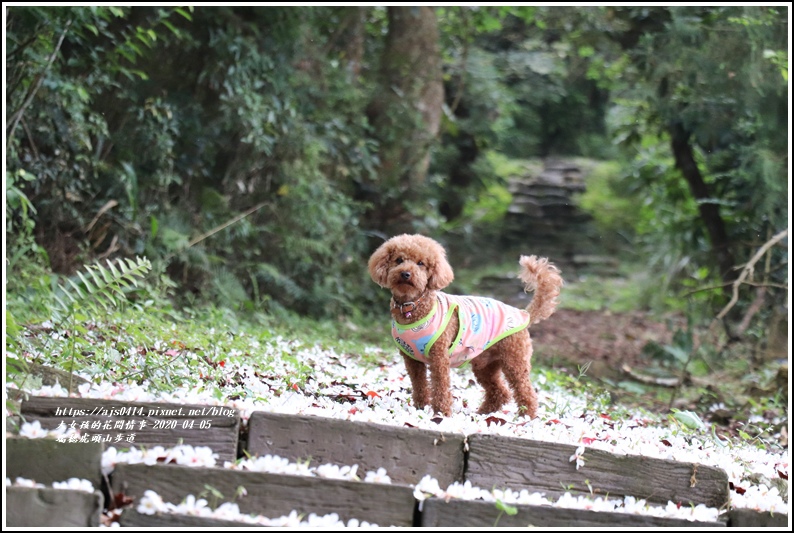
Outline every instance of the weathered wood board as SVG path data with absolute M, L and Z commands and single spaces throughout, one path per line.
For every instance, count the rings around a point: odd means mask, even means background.
M 421 525 L 427 527 L 586 527 L 726 527 L 724 522 L 702 522 L 624 513 L 600 512 L 578 509 L 559 508 L 547 506 L 516 505 L 517 513 L 512 516 L 497 509 L 496 504 L 491 502 L 454 500 L 447 502 L 441 499 L 433 498 L 422 502 Z
M 464 464 L 464 436 L 455 434 L 361 422 L 356 422 L 313 416 L 298 416 L 256 411 L 250 416 L 247 451 L 252 454 L 260 456 L 271 454 L 287 458 L 293 461 L 311 459 L 311 466 L 329 463 L 352 466 L 357 463 L 359 476 L 363 479 L 367 471 L 376 471 L 381 467 L 385 468 L 393 483 L 416 484 L 426 475 L 432 475 L 443 487 L 462 479 Z
M 62 443 L 50 438 L 32 439 L 21 437 L 7 436 L 5 442 L 6 476 L 13 481 L 18 477 L 29 479 L 48 485 L 73 478 L 88 479 L 96 489 L 101 489 L 102 478 L 101 463 L 104 446 L 100 443 Z
M 82 441 L 103 443 L 107 447 L 123 448 L 160 445 L 166 447 L 184 444 L 209 447 L 218 454 L 220 463 L 236 459 L 240 425 L 240 415 L 236 409 L 220 406 L 157 403 L 151 402 L 131 402 L 82 398 L 31 397 L 21 403 L 21 413 L 27 421 L 39 420 L 43 428 L 53 429 L 62 424 L 79 429 Z
M 119 523 L 121 527 L 195 527 L 210 528 L 245 527 L 249 528 L 256 527 L 263 527 L 256 524 L 189 515 L 175 514 L 154 514 L 150 515 L 137 512 L 135 509 L 125 509 L 120 518 Z
M 5 513 L 6 525 L 10 527 L 98 527 L 100 523 L 100 517 L 104 504 L 102 493 L 98 491 L 91 493 L 81 491 L 46 488 L 39 488 L 17 487 L 5 487 Z
M 604 495 L 616 497 L 628 495 L 664 504 L 670 501 L 687 505 L 691 503 L 720 508 L 729 501 L 727 474 L 720 468 L 632 455 L 617 455 L 602 450 L 587 448 L 583 455 L 586 463 L 578 470 L 570 458 L 576 452 L 577 446 L 542 441 L 478 434 L 469 437 L 469 454 L 465 478 L 476 486 L 521 489 L 546 493 L 547 497 L 559 496 L 565 492 Z
M 165 502 L 179 503 L 189 494 L 210 499 L 205 487 L 209 485 L 223 495 L 222 501 L 235 501 L 243 513 L 253 513 L 271 517 L 287 515 L 293 510 L 305 514 L 314 513 L 320 515 L 335 513 L 345 522 L 353 518 L 384 526 L 412 526 L 415 503 L 412 489 L 406 486 L 381 484 L 232 470 L 220 468 L 196 468 L 171 465 L 137 465 L 118 464 L 110 482 L 115 494 L 120 492 L 139 501 L 146 490 L 155 490 Z M 247 495 L 236 498 L 240 486 L 245 489 Z
M 791 527 L 789 520 L 789 515 L 780 513 L 774 514 L 767 512 L 761 512 L 748 509 L 733 509 L 724 515 L 727 520 L 729 527 L 755 528 L 756 527 Z

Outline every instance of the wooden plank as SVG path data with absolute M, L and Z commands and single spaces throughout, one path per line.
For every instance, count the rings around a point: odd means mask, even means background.
M 209 486 L 223 494 L 218 503 L 229 501 L 237 503 L 241 512 L 260 514 L 270 517 L 287 515 L 294 510 L 299 513 L 324 515 L 334 512 L 345 522 L 353 518 L 384 526 L 412 526 L 415 503 L 411 487 L 397 485 L 390 485 L 234 470 L 219 468 L 196 468 L 171 465 L 118 464 L 111 480 L 114 493 L 121 492 L 138 501 L 146 490 L 155 490 L 166 502 L 179 503 L 189 494 L 212 501 L 212 495 L 204 488 Z M 241 486 L 245 489 L 246 495 L 236 498 Z
M 46 485 L 74 478 L 88 479 L 98 490 L 102 485 L 101 459 L 105 447 L 100 443 L 62 443 L 50 438 L 33 439 L 9 436 L 6 440 L 6 474 L 12 481 L 18 477 L 27 478 Z
M 727 474 L 720 468 L 633 455 L 619 455 L 587 447 L 584 453 L 585 464 L 578 470 L 570 458 L 575 452 L 577 446 L 533 440 L 478 434 L 469 437 L 469 454 L 465 478 L 475 486 L 520 489 L 546 493 L 547 497 L 559 496 L 565 492 L 590 494 L 616 496 L 628 495 L 664 504 L 671 501 L 685 505 L 702 503 L 710 507 L 720 508 L 728 502 L 729 494 Z
M 43 428 L 53 429 L 62 424 L 77 428 L 87 442 L 100 442 L 107 446 L 122 448 L 160 445 L 166 447 L 171 447 L 181 443 L 196 446 L 208 446 L 219 455 L 219 463 L 236 460 L 241 416 L 237 410 L 224 406 L 217 406 L 144 402 L 131 402 L 82 398 L 31 397 L 21 403 L 21 414 L 29 421 L 39 420 Z
M 729 527 L 753 528 L 758 527 L 790 527 L 788 520 L 788 515 L 779 513 L 773 514 L 770 512 L 761 512 L 749 509 L 745 509 L 735 508 L 725 514 Z
M 451 500 L 447 502 L 437 498 L 432 498 L 422 502 L 421 527 L 550 527 L 677 527 L 725 527 L 725 522 L 702 522 L 679 519 L 611 512 L 600 512 L 578 509 L 559 508 L 547 506 L 516 505 L 517 513 L 512 516 L 498 510 L 495 503 L 482 501 Z
M 464 435 L 362 422 L 356 422 L 313 416 L 301 416 L 255 411 L 250 417 L 247 449 L 249 453 L 260 456 L 271 454 L 287 458 L 293 461 L 311 459 L 312 466 L 328 463 L 352 466 L 357 463 L 359 476 L 363 478 L 367 471 L 376 471 L 381 467 L 385 468 L 393 483 L 416 484 L 427 474 L 434 476 L 443 487 L 462 479 L 464 464 Z
M 14 487 L 6 487 L 4 504 L 6 512 L 4 516 L 6 525 L 10 527 L 98 527 L 100 523 L 100 515 L 103 508 L 103 497 L 101 492 L 97 491 L 90 493 L 81 491 L 46 488 Z
M 158 513 L 150 515 L 140 513 L 133 509 L 125 509 L 120 518 L 120 527 L 195 527 L 211 528 L 242 527 L 251 528 L 268 526 L 240 521 L 225 520 L 221 519 L 189 515 L 162 513 Z M 283 515 L 267 517 L 273 519 L 278 518 Z M 305 516 L 301 520 L 308 520 Z
M 120 518 L 119 523 L 121 527 L 202 527 L 206 528 L 210 527 L 215 528 L 238 527 L 264 527 L 256 524 L 189 515 L 175 514 L 155 514 L 149 515 L 137 512 L 135 509 L 125 509 Z

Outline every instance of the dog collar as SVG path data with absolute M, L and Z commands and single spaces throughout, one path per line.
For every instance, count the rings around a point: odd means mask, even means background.
M 392 296 L 392 309 L 399 309 L 405 318 L 410 318 L 418 303 L 426 296 L 427 291 L 419 296 L 416 300 L 412 301 L 408 301 L 403 303 L 398 303 Z

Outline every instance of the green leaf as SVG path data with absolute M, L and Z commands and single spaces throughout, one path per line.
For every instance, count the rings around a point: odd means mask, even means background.
M 5 314 L 6 318 L 6 323 L 5 332 L 6 336 L 15 337 L 19 333 L 20 329 L 15 320 L 12 313 L 6 308 Z
M 67 283 L 73 288 L 75 293 L 77 294 L 78 298 L 85 298 L 86 295 L 83 292 L 82 288 L 80 287 L 73 281 L 69 278 L 66 278 Z
M 672 355 L 678 362 L 683 363 L 687 361 L 689 357 L 689 353 L 680 347 L 676 346 L 665 345 L 661 348 L 665 351 Z
M 510 516 L 516 515 L 518 511 L 517 507 L 508 504 L 500 500 L 496 500 L 495 505 L 497 509 L 504 512 Z
M 82 102 L 87 103 L 90 101 L 90 97 L 87 91 L 83 87 L 79 86 L 77 87 L 76 88 L 76 92 L 79 98 Z
M 179 36 L 180 34 L 179 30 L 169 21 L 167 20 L 162 20 L 161 23 L 167 27 L 174 35 Z
M 192 16 L 187 12 L 181 8 L 175 8 L 175 11 L 189 21 L 192 21 Z
M 125 49 L 123 48 L 118 48 L 118 53 L 124 57 L 129 61 L 132 63 L 135 63 L 136 59 L 134 55 Z
M 98 268 L 97 271 L 102 275 L 104 283 L 108 284 L 112 281 L 113 277 L 110 272 L 109 273 L 107 269 L 102 268 Z
M 157 235 L 159 227 L 159 222 L 157 218 L 152 215 L 150 217 L 150 235 L 151 239 L 155 239 Z
M 117 278 L 121 276 L 121 274 L 117 269 L 113 262 L 109 261 L 111 260 L 106 260 L 107 263 L 112 274 L 114 278 Z
M 53 294 L 53 298 L 55 299 L 58 304 L 60 310 L 69 312 L 68 311 L 70 307 L 70 304 L 68 304 L 56 294 Z M 71 298 L 72 298 L 71 295 L 66 294 Z
M 716 443 L 721 447 L 726 447 L 729 443 L 729 441 L 721 439 L 716 433 L 716 426 L 712 426 L 711 431 L 712 436 L 715 443 Z
M 85 287 L 89 294 L 95 292 L 99 289 L 93 285 L 83 274 L 82 272 L 78 271 L 77 274 L 80 279 Z
M 690 411 L 681 411 L 675 410 L 673 417 L 676 420 L 686 427 L 692 429 L 696 429 L 705 430 L 706 426 L 705 425 L 698 415 Z
M 139 40 L 148 47 L 151 48 L 152 44 L 150 39 L 146 33 L 140 33 L 140 32 L 136 34 L 136 38 Z

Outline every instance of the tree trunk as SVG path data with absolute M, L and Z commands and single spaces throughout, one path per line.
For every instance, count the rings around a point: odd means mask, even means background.
M 368 8 L 362 7 L 352 7 L 348 13 L 349 21 L 348 40 L 345 48 L 345 55 L 348 62 L 348 68 L 353 82 L 356 83 L 360 74 L 364 51 L 365 23 L 365 15 Z
M 430 148 L 439 130 L 444 96 L 436 14 L 432 7 L 388 7 L 388 30 L 380 64 L 378 90 L 368 108 L 367 113 L 375 135 L 380 143 L 379 154 L 378 183 L 374 185 L 376 198 L 368 198 L 373 204 L 373 214 L 379 219 L 378 226 L 408 216 L 403 207 L 405 201 L 410 200 L 413 189 L 425 180 L 429 164 Z
M 689 141 L 690 133 L 679 123 L 669 125 L 669 131 L 671 135 L 671 144 L 676 166 L 682 173 L 698 205 L 700 216 L 707 229 L 710 238 L 713 254 L 721 276 L 724 282 L 729 283 L 736 278 L 735 263 L 731 251 L 729 241 L 723 220 L 719 212 L 719 205 L 710 201 L 712 197 L 695 160 L 692 147 Z

